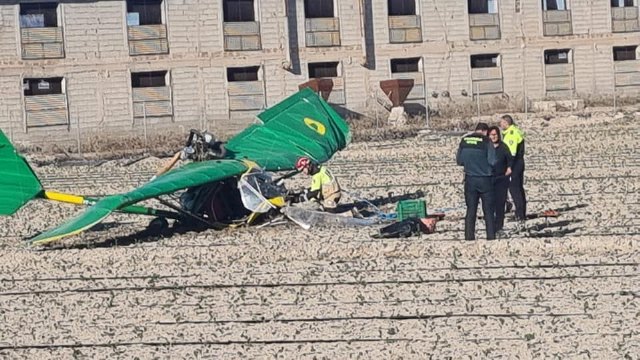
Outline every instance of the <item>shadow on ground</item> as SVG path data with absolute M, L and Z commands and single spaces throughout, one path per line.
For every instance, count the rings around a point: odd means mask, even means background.
M 178 226 L 165 227 L 151 223 L 148 227 L 143 230 L 127 235 L 113 237 L 97 242 L 89 242 L 66 245 L 56 243 L 49 246 L 46 245 L 39 249 L 40 250 L 84 249 L 105 248 L 120 246 L 128 246 L 138 244 L 156 242 L 166 238 L 191 232 L 200 233 L 211 229 L 203 226 Z M 117 223 L 99 224 L 100 225 L 107 225 L 106 227 L 100 226 L 99 231 L 110 229 L 122 224 Z M 95 232 L 93 227 L 89 233 Z
M 98 242 L 89 242 L 64 245 L 56 243 L 48 246 L 46 245 L 38 250 L 82 249 L 107 248 L 118 246 L 126 246 L 145 243 L 151 243 L 159 241 L 162 239 L 191 232 L 200 233 L 211 229 L 210 227 L 194 225 L 180 225 L 168 226 L 160 221 L 152 220 L 149 226 L 143 230 L 128 235 L 112 237 Z M 369 208 L 373 205 L 377 207 L 398 202 L 404 200 L 418 199 L 424 196 L 424 192 L 420 191 L 398 195 L 389 192 L 388 197 L 380 197 L 373 199 L 363 199 L 350 203 L 340 205 L 337 212 L 348 211 L 354 208 L 361 209 L 365 209 Z M 124 224 L 131 224 L 131 222 L 122 223 L 116 222 L 99 223 L 86 233 L 99 233 L 112 230 Z M 367 216 L 376 215 L 372 212 L 370 213 L 365 210 L 363 214 Z

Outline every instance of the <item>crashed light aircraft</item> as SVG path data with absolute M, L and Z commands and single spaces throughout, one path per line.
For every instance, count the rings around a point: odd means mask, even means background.
M 166 223 L 166 217 L 186 222 L 195 221 L 215 228 L 240 223 L 250 223 L 263 213 L 286 206 L 283 187 L 275 183 L 266 172 L 292 171 L 299 157 L 306 156 L 320 163 L 328 161 L 334 153 L 342 149 L 350 142 L 351 134 L 347 124 L 338 113 L 309 88 L 302 90 L 256 116 L 262 123 L 252 125 L 232 138 L 224 145 L 225 153 L 221 158 L 191 162 L 168 172 L 129 192 L 98 198 L 91 198 L 45 190 L 36 175 L 23 156 L 18 153 L 4 134 L 0 130 L 0 215 L 11 216 L 32 199 L 43 199 L 90 206 L 83 212 L 59 226 L 27 240 L 31 245 L 43 245 L 80 233 L 101 222 L 113 212 L 150 215 Z M 187 210 L 183 201 L 168 201 L 160 196 L 170 197 L 176 193 L 189 194 L 191 199 Z M 147 207 L 138 204 L 149 199 L 157 199 L 172 210 L 165 210 Z

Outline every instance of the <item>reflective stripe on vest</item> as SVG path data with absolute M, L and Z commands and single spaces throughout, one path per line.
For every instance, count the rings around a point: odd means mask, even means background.
M 524 136 L 521 130 L 514 125 L 510 125 L 503 133 L 503 141 L 508 148 L 512 156 L 516 155 L 518 145 L 524 140 Z
M 329 199 L 333 197 L 340 196 L 341 190 L 340 186 L 337 180 L 326 167 L 322 166 L 318 172 L 312 176 L 312 184 L 310 190 L 315 191 L 320 190 L 323 199 Z

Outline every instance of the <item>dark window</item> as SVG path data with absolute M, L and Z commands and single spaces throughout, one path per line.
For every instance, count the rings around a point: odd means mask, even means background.
M 244 81 L 258 81 L 258 72 L 260 68 L 259 66 L 254 66 L 250 67 L 233 67 L 227 68 L 227 79 L 229 82 Z
M 333 4 L 333 0 L 304 0 L 305 14 L 305 18 L 331 18 L 335 17 L 334 12 Z
M 636 60 L 637 58 L 636 54 L 637 48 L 637 46 L 626 46 L 622 47 L 614 47 L 613 49 L 613 53 L 614 61 Z
M 634 0 L 611 0 L 611 6 L 614 7 L 633 7 L 634 5 Z
M 254 7 L 253 0 L 224 0 L 223 4 L 224 22 L 251 22 L 255 21 Z
M 56 94 L 62 94 L 62 85 L 63 77 L 57 77 L 55 78 L 41 78 L 23 79 L 23 90 L 25 96 L 43 95 Z
M 415 0 L 388 0 L 388 6 L 389 16 L 416 15 L 416 11 Z
M 542 0 L 542 4 L 543 10 L 567 10 L 566 4 L 566 0 Z
M 58 4 L 54 2 L 48 2 L 46 3 L 24 3 L 20 4 L 20 28 L 27 28 L 56 27 L 58 26 L 58 21 L 57 10 Z
M 321 63 L 308 63 L 309 78 L 321 78 L 338 77 L 338 62 L 325 62 Z
M 133 73 L 131 74 L 132 88 L 155 87 L 162 87 L 166 86 L 166 79 L 167 71 L 155 71 L 151 72 L 145 72 Z
M 483 54 L 479 55 L 471 55 L 471 68 L 477 68 L 498 67 L 498 58 L 499 54 Z
M 570 51 L 569 49 L 562 49 L 560 50 L 546 50 L 544 53 L 545 64 L 564 64 L 569 63 L 569 59 Z
M 420 58 L 406 58 L 404 59 L 391 59 L 391 73 L 395 73 L 419 72 L 419 64 Z
M 162 24 L 162 0 L 127 0 L 127 23 L 129 26 Z
M 469 14 L 497 13 L 498 11 L 497 4 L 497 0 L 468 0 L 468 10 Z

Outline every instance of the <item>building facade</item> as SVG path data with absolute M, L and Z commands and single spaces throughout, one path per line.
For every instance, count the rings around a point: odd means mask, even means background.
M 640 95 L 640 27 L 637 0 L 128 0 L 14 1 L 0 0 L 0 128 L 15 140 L 43 139 L 72 140 L 80 134 L 126 134 L 207 128 L 230 135 L 253 121 L 256 113 L 298 90 L 299 85 L 315 78 L 331 78 L 334 83 L 328 100 L 338 108 L 365 113 L 380 96 L 379 81 L 397 78 L 414 79 L 414 86 L 407 99 L 407 108 L 419 113 L 443 100 L 458 102 L 477 96 L 519 96 L 531 99 L 580 97 L 587 95 Z

